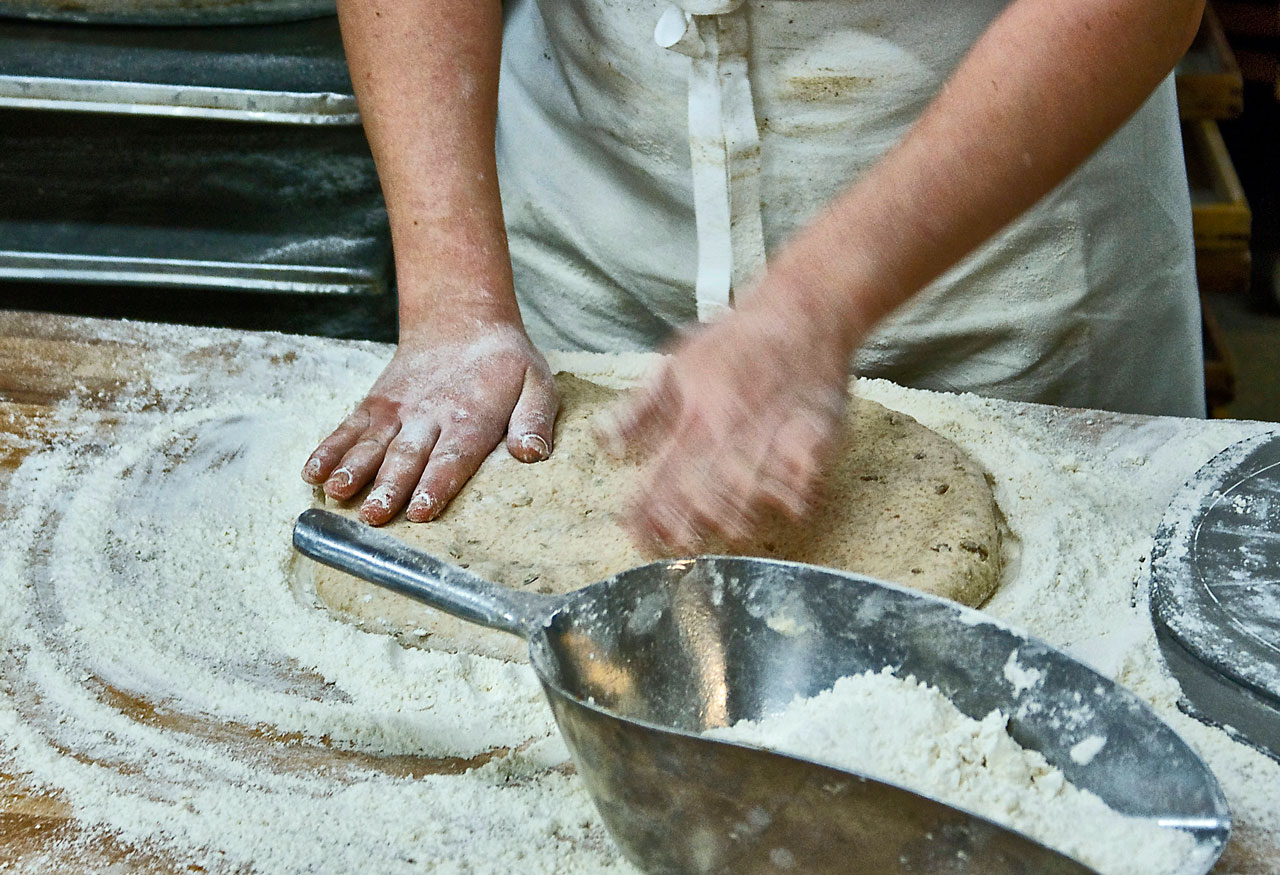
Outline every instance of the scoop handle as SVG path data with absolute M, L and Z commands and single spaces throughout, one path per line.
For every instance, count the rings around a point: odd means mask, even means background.
M 558 597 L 518 591 L 488 581 L 458 566 L 411 547 L 393 536 L 334 513 L 319 509 L 308 509 L 298 517 L 293 530 L 293 546 L 302 554 L 314 560 L 409 597 L 467 621 L 527 638 L 544 625 L 563 601 Z

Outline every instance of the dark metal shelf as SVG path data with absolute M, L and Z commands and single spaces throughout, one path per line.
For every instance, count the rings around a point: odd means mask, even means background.
M 199 25 L 238 24 L 291 21 L 334 14 L 334 0 L 0 0 L 0 16 L 49 21 L 103 24 L 166 25 Z
M 334 235 L 318 238 L 308 234 L 161 228 L 123 225 L 13 223 L 0 221 L 0 278 L 52 282 L 133 285 L 296 293 L 345 294 L 381 294 L 387 290 L 386 251 L 381 240 L 335 222 Z
M 305 293 L 376 295 L 390 290 L 391 252 L 385 212 L 371 156 L 360 128 L 228 124 L 214 121 L 11 111 L 0 112 L 0 279 Z
M 359 120 L 335 16 L 303 21 L 256 25 L 205 27 L 113 27 L 9 20 L 0 20 L 0 107 L 313 125 L 359 125 Z

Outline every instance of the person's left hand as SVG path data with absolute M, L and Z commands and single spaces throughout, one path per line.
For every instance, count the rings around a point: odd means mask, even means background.
M 600 427 L 600 439 L 615 455 L 633 449 L 647 459 L 638 494 L 627 507 L 623 523 L 637 543 L 651 552 L 690 554 L 712 537 L 737 546 L 753 537 L 769 511 L 777 511 L 796 521 L 806 516 L 814 505 L 845 408 L 851 345 L 837 315 L 788 307 L 781 292 L 767 283 L 738 310 L 682 339 L 646 387 L 625 401 Z

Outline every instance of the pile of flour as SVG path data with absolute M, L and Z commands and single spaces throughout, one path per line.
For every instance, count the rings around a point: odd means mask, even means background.
M 1089 865 L 1104 875 L 1171 875 L 1182 870 L 1197 852 L 1194 836 L 1160 827 L 1154 820 L 1121 816 L 1095 795 L 1074 786 L 1038 753 L 1021 748 L 1006 732 L 1007 716 L 995 710 L 979 721 L 964 715 L 936 688 L 910 677 L 899 678 L 889 669 L 845 677 L 814 697 L 797 699 L 784 710 L 757 721 L 744 721 L 703 733 L 709 737 L 768 748 L 884 780 L 959 807 L 1016 830 Z
M 163 870 L 199 865 L 209 872 L 348 872 L 629 873 L 575 774 L 531 670 L 488 658 L 402 648 L 392 638 L 336 622 L 295 579 L 288 529 L 313 496 L 297 474 L 309 451 L 359 399 L 391 355 L 387 346 L 97 322 L 103 353 L 138 365 L 123 387 L 88 385 L 48 423 L 54 438 L 35 447 L 6 486 L 10 515 L 0 520 L 0 770 L 61 801 L 83 828 L 50 840 L 45 854 L 21 859 L 22 872 L 111 871 L 111 861 L 95 851 L 107 835 Z M 1182 481 L 1221 448 L 1251 432 L 1244 424 L 1159 420 L 1121 430 L 1040 409 L 862 381 L 858 391 L 945 434 L 993 474 L 996 497 L 1021 548 L 986 611 L 1069 650 L 1142 696 L 1207 758 L 1231 802 L 1235 827 L 1218 875 L 1280 873 L 1280 765 L 1177 711 L 1178 688 L 1162 667 L 1144 602 L 1146 553 L 1162 511 Z M 637 360 L 574 358 L 572 368 L 593 380 L 610 373 L 626 384 L 643 369 Z M 148 704 L 145 709 L 123 707 L 119 692 Z

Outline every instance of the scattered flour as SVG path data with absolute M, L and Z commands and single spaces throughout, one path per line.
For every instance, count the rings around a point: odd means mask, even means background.
M 492 660 L 400 648 L 393 640 L 339 624 L 291 584 L 290 522 L 312 499 L 297 471 L 307 452 L 385 363 L 385 348 L 191 331 L 103 325 L 103 338 L 125 345 L 161 340 L 146 356 L 146 376 L 119 393 L 115 405 L 130 412 L 125 425 L 111 426 L 117 413 L 83 394 L 59 410 L 56 440 L 23 463 L 6 490 L 15 514 L 0 525 L 0 769 L 61 797 L 89 829 L 46 856 L 21 861 L 22 872 L 79 871 L 110 870 L 94 849 L 104 834 L 158 857 L 216 872 L 327 872 L 518 871 L 535 873 L 632 871 L 614 850 L 577 778 L 561 768 L 567 757 L 536 679 L 528 668 Z M 209 380 L 209 346 L 229 343 L 233 373 Z
M 1202 756 L 1219 779 L 1231 809 L 1233 829 L 1227 849 L 1212 871 L 1217 875 L 1280 875 L 1280 764 L 1218 730 L 1202 724 L 1178 710 L 1179 689 L 1160 656 L 1148 610 L 1147 577 L 1152 537 L 1169 503 L 1190 476 L 1227 445 L 1275 427 L 1265 423 L 1132 418 L 1096 411 L 1066 411 L 1049 407 L 1014 405 L 992 399 L 906 390 L 884 381 L 859 381 L 861 394 L 903 411 L 955 441 L 994 475 L 996 499 L 1021 547 L 1016 565 L 983 610 L 1006 623 L 1026 629 L 1067 651 L 1138 694 Z M 1075 471 L 1064 470 L 1056 462 L 1068 445 L 1078 461 Z
M 1093 761 L 1106 744 L 1106 737 L 1093 735 L 1087 737 L 1076 744 L 1069 750 L 1069 755 L 1073 762 L 1080 765 L 1087 765 Z
M 62 800 L 83 826 L 19 861 L 22 872 L 110 871 L 111 861 L 94 850 L 105 835 L 144 854 L 213 872 L 628 873 L 575 775 L 531 671 L 494 660 L 401 648 L 392 639 L 337 623 L 293 579 L 288 527 L 312 497 L 297 471 L 311 449 L 374 380 L 391 352 L 384 346 L 121 323 L 92 323 L 98 344 L 133 371 L 124 387 L 87 385 L 48 421 L 49 438 L 10 477 L 5 491 L 11 513 L 0 521 L 0 770 Z M 1145 570 L 1151 535 L 1177 486 L 1219 449 L 1252 432 L 1245 424 L 1165 420 L 1099 425 L 1050 409 L 919 391 L 864 380 L 859 391 L 947 435 L 993 473 L 997 499 L 1022 547 L 988 610 L 997 621 L 1028 628 L 1138 692 L 1205 756 L 1223 784 L 1234 814 L 1233 839 L 1215 872 L 1226 875 L 1280 874 L 1280 765 L 1177 711 L 1178 687 L 1163 670 L 1145 608 Z M 648 359 L 576 358 L 573 364 L 633 383 Z
M 1021 748 L 1006 732 L 1007 716 L 995 710 L 979 721 L 962 714 L 938 689 L 910 677 L 898 678 L 889 669 L 842 678 L 830 689 L 810 698 L 798 698 L 781 713 L 705 732 L 708 737 L 765 747 L 874 777 L 938 799 L 1017 830 L 1108 875 L 1150 875 L 1179 872 L 1197 845 L 1192 835 L 1162 828 L 1153 821 L 1119 815 L 1093 794 L 1074 787 L 1038 753 Z
M 1041 681 L 1041 672 L 1037 669 L 1027 669 L 1020 664 L 1017 658 L 1018 654 L 1015 649 L 1010 654 L 1002 670 L 1003 677 L 1013 688 L 1015 695 L 1019 695 L 1036 686 Z

